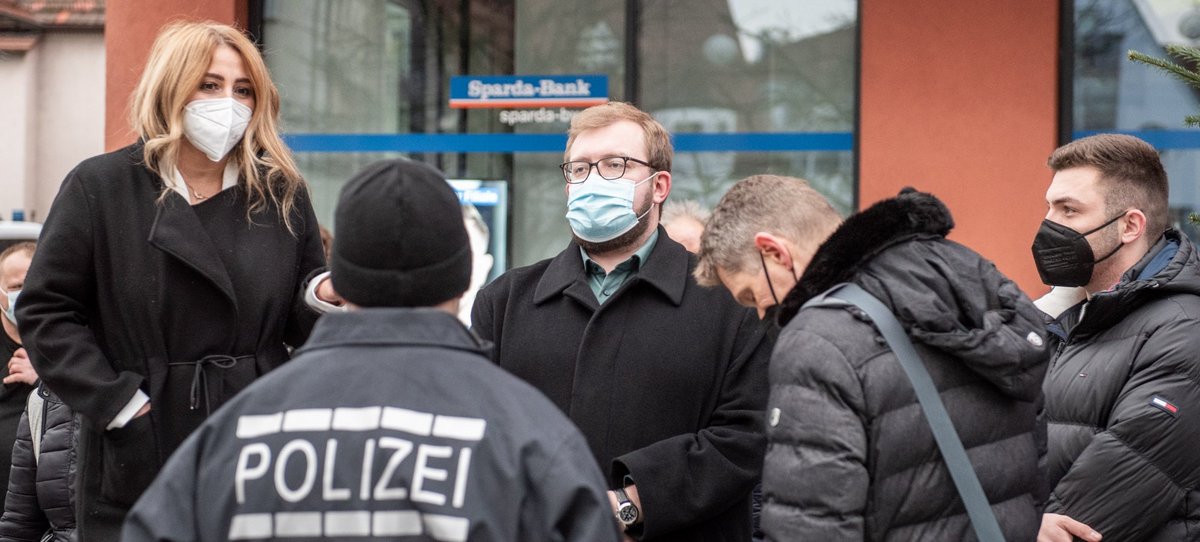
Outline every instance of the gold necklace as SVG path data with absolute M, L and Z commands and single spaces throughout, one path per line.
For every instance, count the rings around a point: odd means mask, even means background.
M 188 188 L 190 189 L 194 199 L 198 201 L 202 201 L 209 198 L 200 194 L 189 184 L 187 184 Z
M 182 174 L 180 177 L 191 194 L 193 199 L 196 201 L 202 201 L 208 198 L 208 196 L 204 196 L 197 192 L 192 185 L 185 180 L 182 179 Z

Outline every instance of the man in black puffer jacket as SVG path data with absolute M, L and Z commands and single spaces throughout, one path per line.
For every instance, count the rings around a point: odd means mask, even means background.
M 1045 386 L 1049 438 L 1048 477 L 1051 490 L 1039 540 L 1069 542 L 1072 536 L 1095 540 L 1094 529 L 1107 541 L 1200 541 L 1200 454 L 1194 449 L 1200 433 L 1200 264 L 1194 245 L 1170 224 L 1167 178 L 1157 152 L 1148 144 L 1131 136 L 1104 134 L 1077 140 L 1053 152 L 1048 162 L 1055 175 L 1046 195 L 1049 211 L 1033 244 L 1034 256 L 1044 283 L 1060 287 L 1037 303 L 1052 319 L 1050 343 L 1055 353 Z
M 974 540 L 972 528 L 913 389 L 893 353 L 865 315 L 856 308 L 801 307 L 808 300 L 840 283 L 853 282 L 881 300 L 901 322 L 933 378 L 1007 541 L 1032 541 L 1038 531 L 1043 493 L 1038 463 L 1046 437 L 1038 416 L 1047 358 L 1040 315 L 1016 285 L 975 252 L 944 237 L 954 225 L 947 208 L 932 195 L 908 191 L 893 199 L 882 201 L 838 224 L 838 218 L 824 198 L 798 179 L 759 175 L 739 182 L 725 195 L 712 214 L 702 240 L 698 276 L 703 284 L 725 284 L 739 301 L 765 311 L 784 294 L 777 318 L 783 326 L 771 359 L 768 410 L 769 444 L 764 467 L 763 529 L 771 540 Z

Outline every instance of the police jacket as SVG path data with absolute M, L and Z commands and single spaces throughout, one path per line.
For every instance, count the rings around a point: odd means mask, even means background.
M 1180 232 L 1170 229 L 1135 266 L 1128 270 L 1114 288 L 1093 295 L 1089 301 L 1064 312 L 1050 324 L 1054 357 L 1045 385 L 1049 437 L 1048 474 L 1052 490 L 1046 511 L 1069 516 L 1091 526 L 1107 540 L 1200 540 L 1200 455 L 1195 448 L 1200 429 L 1200 266 L 1194 245 Z
M 121 538 L 126 541 L 255 539 L 489 541 L 616 541 L 618 533 L 600 474 L 579 431 L 538 391 L 489 363 L 485 346 L 451 314 L 435 309 L 366 309 L 326 315 L 318 322 L 311 339 L 288 364 L 255 382 L 220 410 L 184 443 L 131 511 Z
M 42 541 L 67 542 L 73 539 L 75 528 L 75 495 L 77 420 L 73 412 L 43 385 L 38 387 L 35 395 L 29 399 L 29 410 L 22 415 L 12 453 L 13 464 L 3 516 L 0 520 L 0 542 L 37 542 Z
M 1041 522 L 1041 480 L 1038 463 L 1045 432 L 1037 417 L 1047 359 L 1042 320 L 1034 305 L 994 265 L 965 247 L 944 238 L 954 224 L 944 205 L 930 194 L 910 193 L 879 203 L 850 218 L 820 247 L 779 311 L 783 327 L 771 359 L 767 454 L 765 459 L 763 529 L 769 539 L 780 541 L 833 540 L 973 540 L 970 522 L 911 385 L 894 354 L 863 312 L 853 307 L 800 307 L 809 299 L 840 283 L 852 281 L 882 301 L 902 324 L 931 375 L 1007 540 L 1033 541 Z

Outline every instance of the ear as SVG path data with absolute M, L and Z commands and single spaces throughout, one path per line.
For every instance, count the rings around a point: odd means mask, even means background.
M 1146 236 L 1147 219 L 1142 211 L 1137 209 L 1133 209 L 1128 211 L 1120 222 L 1120 239 L 1122 243 L 1130 243 Z
M 793 262 L 790 250 L 785 243 L 783 239 L 767 232 L 757 232 L 754 237 L 754 243 L 757 250 L 762 253 L 764 258 L 772 260 L 789 270 L 793 268 Z
M 652 200 L 654 204 L 661 205 L 666 200 L 671 189 L 671 173 L 666 171 L 660 171 L 653 181 L 653 195 Z

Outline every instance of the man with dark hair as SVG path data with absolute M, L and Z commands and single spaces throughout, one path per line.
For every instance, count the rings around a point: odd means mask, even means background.
M 672 148 L 668 132 L 649 115 L 626 103 L 609 103 L 587 109 L 573 117 L 562 171 L 573 242 L 554 258 L 507 272 L 479 293 L 472 314 L 473 329 L 496 344 L 497 363 L 547 394 L 583 430 L 598 465 L 607 475 L 613 512 L 629 536 L 643 540 L 692 542 L 748 540 L 751 535 L 750 495 L 759 475 L 765 442 L 762 420 L 769 346 L 753 313 L 737 306 L 726 292 L 698 287 L 691 275 L 695 261 L 681 245 L 669 238 L 659 224 L 661 206 L 670 192 Z
M 456 195 L 438 171 L 416 162 L 392 159 L 371 165 L 344 185 L 336 211 L 330 280 L 350 310 L 322 316 L 309 340 L 289 363 L 256 381 L 217 412 L 182 445 L 129 514 L 123 541 L 316 540 L 527 541 L 531 540 L 616 541 L 618 536 L 604 491 L 604 481 L 577 429 L 541 393 L 489 363 L 486 347 L 455 316 L 459 298 L 469 285 L 472 253 Z
M 1200 284 L 1200 264 L 1193 244 L 1169 223 L 1167 179 L 1156 150 L 1147 143 L 1131 136 L 1106 134 L 1080 139 L 1055 150 L 1048 162 L 1055 175 L 1045 196 L 1049 209 L 1033 243 L 1033 255 L 1043 282 L 1056 287 L 1036 304 L 1047 316 L 1054 355 L 1045 385 L 1048 432 L 1048 479 L 1051 489 L 1039 541 L 1106 540 L 1195 540 L 1200 512 L 1200 455 L 1192 448 L 1200 431 Z
M 1040 315 L 1018 287 L 978 254 L 945 238 L 954 224 L 947 208 L 933 195 L 911 191 L 877 203 L 843 221 L 826 199 L 801 179 L 762 174 L 741 180 L 726 193 L 713 211 L 702 239 L 697 275 L 701 284 L 727 287 L 739 302 L 766 314 L 777 308 L 781 329 L 771 361 L 768 431 L 769 444 L 764 466 L 762 529 L 774 541 L 972 540 L 972 526 L 915 393 L 898 360 L 869 319 L 856 307 L 805 307 L 806 302 L 840 283 L 854 283 L 881 301 L 900 322 L 926 366 L 976 472 L 1006 540 L 1032 541 L 1039 525 L 1042 490 L 1038 463 L 1045 432 L 1036 419 L 1047 358 Z

